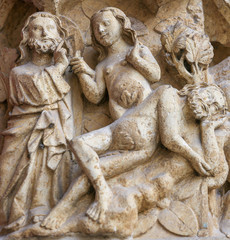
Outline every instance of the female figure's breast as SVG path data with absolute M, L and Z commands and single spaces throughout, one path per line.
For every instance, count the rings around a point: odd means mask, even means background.
M 109 96 L 112 99 L 116 102 L 122 107 L 128 109 L 141 103 L 152 91 L 150 86 L 147 80 L 136 70 L 128 63 L 124 60 L 118 64 L 114 64 L 113 66 L 108 66 L 106 69 L 106 79 Z

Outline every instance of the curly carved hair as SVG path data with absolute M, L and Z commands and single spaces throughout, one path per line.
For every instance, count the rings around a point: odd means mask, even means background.
M 29 52 L 28 44 L 29 36 L 29 27 L 31 22 L 35 19 L 39 17 L 49 18 L 53 20 L 56 24 L 60 37 L 64 40 L 67 35 L 67 30 L 62 27 L 60 19 L 56 16 L 50 13 L 46 12 L 36 12 L 29 17 L 25 23 L 25 24 L 22 30 L 22 39 L 19 45 L 20 54 L 20 58 L 18 62 L 22 64 L 23 62 L 28 61 L 29 57 L 30 57 Z
M 210 106 L 215 106 L 217 113 L 221 114 L 225 114 L 227 109 L 228 109 L 227 102 L 225 95 L 221 88 L 214 84 L 201 83 L 200 85 L 190 84 L 185 85 L 183 89 L 179 91 L 179 95 L 183 96 L 187 96 L 187 99 L 189 103 L 190 107 L 192 107 L 193 111 L 198 114 L 202 113 L 199 111 L 203 111 L 206 112 L 207 116 L 211 116 L 210 110 Z M 201 97 L 200 91 L 206 91 L 208 96 L 209 97 L 205 99 Z
M 97 16 L 101 13 L 108 11 L 110 11 L 117 20 L 118 20 L 122 27 L 122 36 L 125 41 L 131 45 L 135 45 L 134 44 L 136 41 L 137 37 L 136 33 L 134 29 L 132 29 L 130 19 L 126 16 L 124 12 L 117 8 L 113 7 L 106 7 L 93 14 L 93 15 L 90 20 L 90 24 L 92 43 L 93 47 L 99 52 L 99 55 L 98 60 L 101 61 L 105 58 L 107 54 L 107 50 L 106 47 L 102 46 L 96 39 L 94 35 L 93 28 L 93 22 Z

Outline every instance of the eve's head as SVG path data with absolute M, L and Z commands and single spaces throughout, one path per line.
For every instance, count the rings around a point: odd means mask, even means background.
M 122 38 L 129 44 L 133 45 L 136 39 L 136 35 L 135 31 L 131 27 L 131 23 L 128 17 L 119 9 L 112 7 L 108 7 L 102 9 L 94 14 L 91 18 L 91 24 L 90 22 L 91 32 L 92 42 L 94 47 L 99 53 L 99 60 L 103 60 L 107 54 L 107 48 L 111 46 L 121 38 Z

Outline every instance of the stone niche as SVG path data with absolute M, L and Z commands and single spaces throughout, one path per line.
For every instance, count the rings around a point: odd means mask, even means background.
M 78 239 L 137 239 L 141 240 L 160 239 L 226 239 L 230 237 L 230 187 L 229 183 L 230 145 L 230 36 L 230 0 L 4 0 L 0 0 L 0 7 L 0 181 L 0 239 Z

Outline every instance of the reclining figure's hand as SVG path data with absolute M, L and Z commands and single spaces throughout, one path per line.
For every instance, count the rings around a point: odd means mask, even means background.
M 210 176 L 209 170 L 210 172 L 211 168 L 205 161 L 202 157 L 198 156 L 196 156 L 191 162 L 192 165 L 195 170 L 202 176 Z

